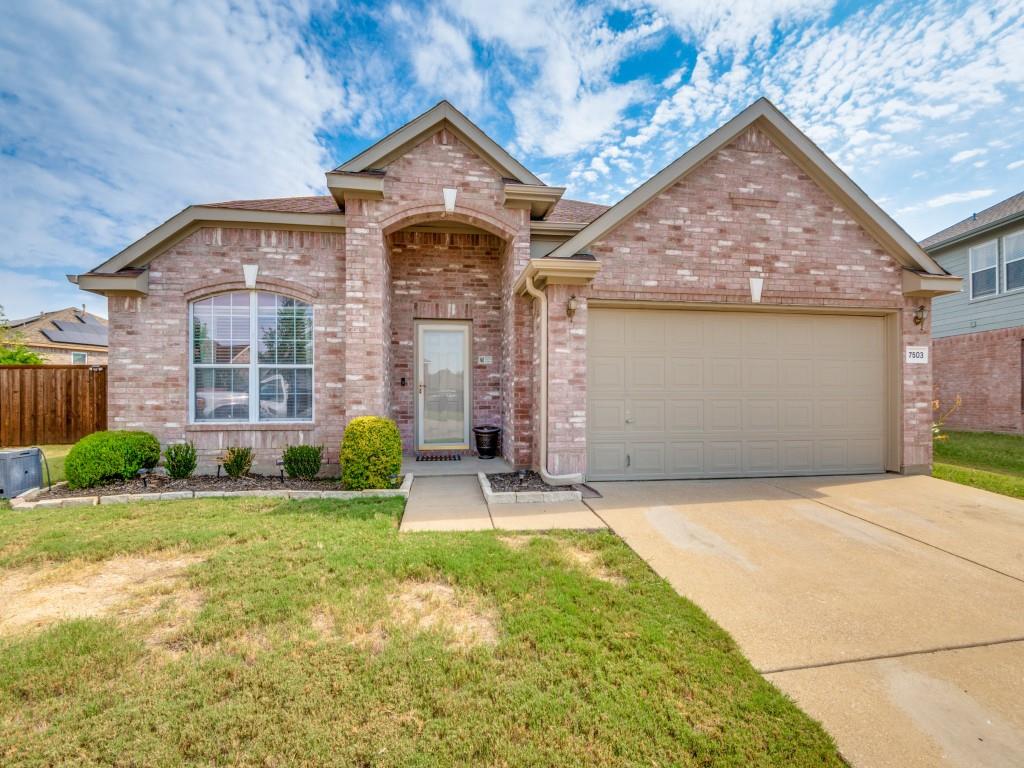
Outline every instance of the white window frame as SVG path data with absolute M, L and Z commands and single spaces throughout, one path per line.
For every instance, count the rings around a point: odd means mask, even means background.
M 196 304 L 221 294 L 206 295 L 188 302 L 187 354 L 188 358 L 188 416 L 190 425 L 240 425 L 255 424 L 287 426 L 293 424 L 309 425 L 315 422 L 316 415 L 315 372 L 315 307 L 303 299 L 272 291 L 250 290 L 226 291 L 225 293 L 249 293 L 249 363 L 196 364 L 194 360 L 194 309 Z M 290 365 L 261 364 L 258 359 L 258 297 L 260 293 L 290 298 L 308 305 L 311 312 L 311 323 L 314 330 L 311 339 L 311 363 Z M 195 416 L 195 372 L 197 367 L 201 369 L 229 368 L 249 371 L 249 416 L 248 420 L 234 419 L 209 419 L 197 420 Z M 281 368 L 310 369 L 312 376 L 311 410 L 309 419 L 260 419 L 259 396 L 260 368 Z
M 76 365 L 83 365 L 88 364 L 88 353 L 81 351 L 71 351 L 71 364 Z M 80 356 L 79 355 L 83 356 L 81 362 L 76 362 L 76 356 Z
M 1024 285 L 1010 289 L 1007 278 L 1007 264 L 1024 260 L 1024 251 L 1018 258 L 1012 259 L 1007 259 L 1006 240 L 1011 237 L 1024 237 L 1024 228 L 1002 236 L 999 248 L 1002 263 L 1003 293 L 1010 294 L 1024 291 Z
M 969 297 L 970 301 L 988 299 L 1000 295 L 1000 247 L 999 238 L 974 245 L 968 249 L 968 277 Z M 990 270 L 988 269 L 995 269 L 995 290 L 982 296 L 975 297 L 973 290 L 973 275 L 979 272 Z M 995 243 L 996 249 L 996 260 L 993 266 L 975 270 L 974 267 L 974 251 L 990 244 Z

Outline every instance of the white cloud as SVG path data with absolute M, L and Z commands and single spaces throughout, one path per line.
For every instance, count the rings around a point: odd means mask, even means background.
M 6 233 L 0 248 L 1 265 L 65 265 L 66 271 L 92 267 L 189 203 L 232 198 L 308 194 L 323 188 L 323 170 L 334 162 L 316 134 L 333 123 L 348 123 L 358 130 L 357 107 L 370 105 L 358 92 L 337 82 L 319 53 L 307 47 L 300 31 L 308 12 L 300 6 L 284 7 L 257 0 L 162 0 L 141 5 L 41 0 L 6 6 L 0 42 L 0 143 L 15 150 L 0 154 L 0 228 Z M 0 304 L 19 288 L 6 283 Z
M 983 148 L 976 148 L 959 151 L 950 158 L 950 163 L 959 163 L 972 158 L 985 154 L 987 150 Z
M 924 206 L 928 208 L 937 208 L 947 206 L 952 204 L 980 199 L 992 196 L 996 190 L 992 189 L 977 189 L 963 192 L 949 193 L 932 198 L 925 202 Z
M 1024 167 L 1024 160 L 1017 160 L 1019 161 L 1014 161 L 1010 163 L 1006 166 L 1007 170 L 1015 170 Z

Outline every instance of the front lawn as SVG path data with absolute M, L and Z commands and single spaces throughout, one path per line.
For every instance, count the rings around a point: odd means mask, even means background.
M 933 475 L 940 478 L 1024 499 L 1024 436 L 992 433 L 948 432 L 948 439 L 935 441 Z
M 309 501 L 245 498 L 0 513 L 0 763 L 6 765 L 245 765 L 249 766 L 646 765 L 842 765 L 829 736 L 753 670 L 727 635 L 649 569 L 612 534 L 505 535 L 482 533 L 397 534 L 401 500 Z M 53 623 L 61 610 L 79 617 Z

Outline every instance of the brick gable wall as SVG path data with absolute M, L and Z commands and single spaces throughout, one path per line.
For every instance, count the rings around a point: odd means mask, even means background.
M 934 396 L 944 410 L 952 406 L 959 394 L 963 405 L 945 422 L 948 429 L 1024 433 L 1024 404 L 1022 400 L 1022 359 L 1024 355 L 1024 327 L 1013 328 L 945 337 L 933 340 Z
M 913 311 L 922 301 L 903 298 L 900 266 L 844 209 L 756 127 L 750 128 L 589 248 L 603 267 L 589 288 L 579 294 L 589 299 L 707 302 L 750 305 L 749 277 L 764 277 L 762 304 L 891 310 L 899 312 L 904 344 L 929 345 L 928 331 L 912 324 Z M 550 292 L 551 370 L 560 372 L 559 398 L 550 400 L 549 445 L 557 446 L 551 471 L 572 472 L 585 468 L 586 388 L 577 384 L 586 379 L 586 327 L 579 314 L 572 324 L 564 315 L 565 300 L 571 292 L 562 288 Z M 930 411 L 931 385 L 930 366 L 904 366 L 902 463 L 907 466 L 928 465 L 931 459 Z

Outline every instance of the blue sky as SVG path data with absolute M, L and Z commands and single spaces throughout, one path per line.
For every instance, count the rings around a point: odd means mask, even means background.
M 0 37 L 0 302 L 9 318 L 82 302 L 103 313 L 103 298 L 79 292 L 62 277 L 101 262 L 191 202 L 325 193 L 323 172 L 445 97 L 549 183 L 569 186 L 568 197 L 613 203 L 761 94 L 769 97 L 914 236 L 921 237 L 1024 189 L 1024 4 L 1022 0 L 982 2 L 853 2 L 849 0 L 623 0 L 592 3 L 470 0 L 431 3 L 238 0 L 148 0 L 130 3 L 38 0 L 7 5 Z

